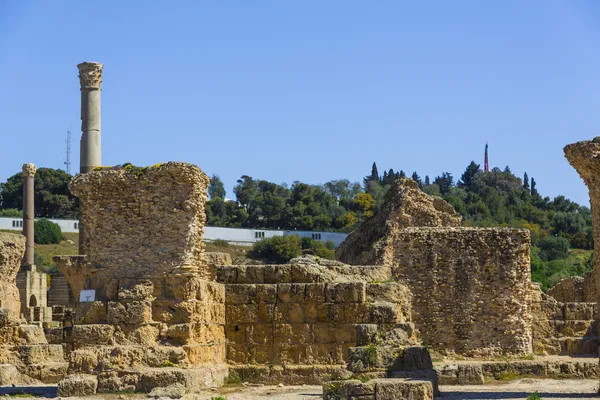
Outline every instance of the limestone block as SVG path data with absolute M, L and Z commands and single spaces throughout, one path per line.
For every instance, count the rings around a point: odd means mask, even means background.
M 256 297 L 256 290 L 257 286 L 252 284 L 238 284 L 234 285 L 228 285 L 226 289 L 226 304 L 251 304 Z
M 366 286 L 364 282 L 349 282 L 345 283 L 326 284 L 325 299 L 326 302 L 346 303 L 364 303 L 366 299 Z
M 165 387 L 156 387 L 151 390 L 148 397 L 155 398 L 169 398 L 178 399 L 182 397 L 186 394 L 186 389 L 184 385 L 180 383 L 176 383 Z
M 404 399 L 433 400 L 434 396 L 433 387 L 431 382 L 427 381 L 396 379 L 377 379 L 373 382 L 375 385 L 375 400 L 397 400 Z
M 325 293 L 326 283 L 312 283 L 306 285 L 306 301 L 314 303 L 325 303 Z
M 76 319 L 76 324 L 94 324 L 105 323 L 107 320 L 107 306 L 104 302 L 100 301 L 90 302 L 78 303 L 76 309 L 75 315 L 77 320 Z
M 187 355 L 190 365 L 206 365 L 225 364 L 226 360 L 226 348 L 225 343 L 217 343 L 213 345 L 201 345 L 197 344 L 191 345 L 184 345 L 183 348 Z M 247 347 L 245 351 L 248 351 Z
M 374 399 L 375 391 L 375 384 L 372 380 L 364 383 L 358 380 L 347 380 L 345 381 L 333 381 L 323 384 L 323 400 L 370 399 Z
M 113 343 L 115 330 L 113 326 L 102 324 L 95 324 L 93 325 L 74 325 L 72 332 L 73 342 L 76 348 L 91 345 L 105 345 Z
M 278 302 L 287 303 L 304 303 L 306 299 L 306 284 L 300 283 L 282 283 L 277 285 L 278 291 Z
M 139 390 L 139 383 L 141 372 L 137 371 L 124 371 L 122 370 L 118 371 L 115 370 L 111 371 L 104 371 L 98 374 L 98 382 L 97 393 L 112 393 L 126 391 L 134 391 Z
M 264 268 L 264 283 L 268 284 L 287 283 L 292 282 L 292 265 L 266 265 Z
M 91 374 L 98 365 L 98 358 L 97 353 L 89 349 L 80 349 L 73 351 L 69 354 L 69 374 L 77 373 L 84 374 Z
M 300 303 L 280 303 L 275 306 L 275 311 L 274 320 L 277 322 L 295 324 L 301 324 L 306 321 L 305 310 L 304 304 Z
M 57 393 L 59 397 L 87 396 L 96 394 L 98 383 L 97 377 L 92 375 L 72 375 L 59 382 Z

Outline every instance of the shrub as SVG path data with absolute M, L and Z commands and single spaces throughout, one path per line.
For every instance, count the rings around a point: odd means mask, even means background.
M 527 398 L 527 400 L 542 400 L 540 396 L 537 391 L 535 392 L 530 394 Z
M 314 247 L 315 242 L 312 238 L 308 237 L 302 237 L 301 240 L 301 246 L 302 250 L 311 249 Z
M 35 243 L 40 244 L 59 244 L 62 238 L 62 232 L 60 226 L 46 219 L 41 219 L 34 222 L 34 239 Z
M 318 241 L 314 244 L 313 250 L 313 254 L 320 257 L 328 259 L 335 259 L 335 251 L 327 247 L 325 243 Z
M 543 238 L 539 242 L 539 246 L 541 250 L 540 254 L 540 258 L 545 261 L 566 258 L 568 255 L 570 244 L 569 240 L 563 237 L 548 236 L 550 237 Z
M 299 236 L 293 235 L 286 236 L 279 236 L 263 239 L 253 245 L 253 252 L 258 256 L 274 262 L 286 262 L 295 257 L 298 257 L 301 253 L 301 240 Z
M 331 240 L 327 240 L 325 243 L 325 245 L 328 249 L 333 250 L 335 250 L 335 243 Z
M 4 210 L 0 210 L 0 217 L 18 218 L 22 218 L 23 215 L 21 210 L 16 209 L 2 209 Z

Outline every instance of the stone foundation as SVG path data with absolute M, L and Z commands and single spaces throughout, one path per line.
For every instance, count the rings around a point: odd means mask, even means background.
M 284 265 L 248 266 L 222 266 L 217 268 L 217 279 L 225 284 L 227 360 L 243 381 L 279 383 L 320 383 L 331 379 L 348 378 L 352 373 L 347 368 L 354 354 L 359 351 L 360 346 L 379 344 L 381 338 L 393 336 L 397 352 L 417 343 L 415 330 L 411 322 L 410 308 L 411 294 L 404 285 L 391 281 L 391 269 L 386 267 L 355 267 L 311 257 L 302 257 Z

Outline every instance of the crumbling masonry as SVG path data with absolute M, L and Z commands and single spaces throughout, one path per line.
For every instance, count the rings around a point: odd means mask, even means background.
M 600 137 L 597 137 L 590 141 L 583 141 L 568 145 L 563 149 L 566 157 L 570 163 L 577 171 L 588 187 L 591 206 L 592 219 L 594 239 L 594 270 L 591 279 L 595 284 L 595 292 L 596 296 L 600 296 Z M 600 325 L 600 311 L 596 305 L 596 323 Z M 600 297 L 597 297 L 596 304 L 600 304 Z

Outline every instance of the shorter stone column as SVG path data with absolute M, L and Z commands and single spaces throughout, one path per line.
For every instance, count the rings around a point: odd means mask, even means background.
M 34 259 L 34 179 L 36 171 L 35 164 L 28 163 L 23 165 L 22 170 L 24 179 L 23 186 L 23 234 L 26 238 L 26 247 L 23 265 L 28 269 L 32 271 L 36 270 Z

